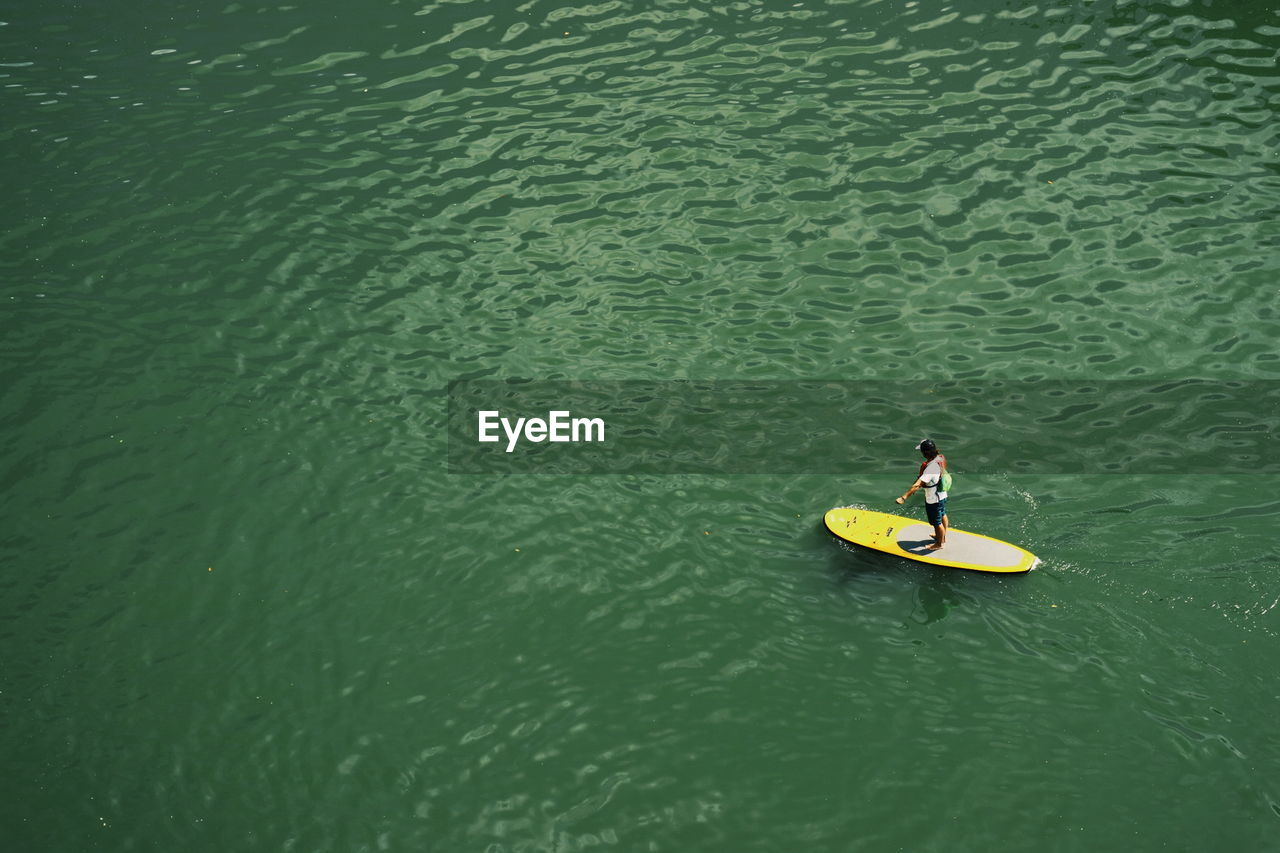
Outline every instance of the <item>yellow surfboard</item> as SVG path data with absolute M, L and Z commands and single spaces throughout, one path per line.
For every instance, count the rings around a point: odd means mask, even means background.
M 1005 573 L 1028 572 L 1041 562 L 1035 555 L 1013 544 L 989 537 L 952 528 L 948 530 L 945 547 L 938 550 L 927 550 L 933 542 L 933 527 L 923 521 L 869 510 L 852 508 L 838 508 L 827 511 L 824 520 L 826 527 L 839 538 L 860 545 L 909 559 L 934 565 L 979 571 Z

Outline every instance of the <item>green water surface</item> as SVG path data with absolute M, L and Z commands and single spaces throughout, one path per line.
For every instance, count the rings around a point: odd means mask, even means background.
M 914 443 L 928 433 L 952 434 L 945 407 L 871 437 L 849 422 L 849 442 L 902 441 L 901 472 L 550 475 L 449 473 L 445 392 L 451 380 L 1200 380 L 1269 383 L 1280 379 L 1276 285 L 1280 261 L 1280 148 L 1276 120 L 1280 17 L 1270 3 L 1130 0 L 946 3 L 631 0 L 168 4 L 45 0 L 0 12 L 0 277 L 4 314 L 0 616 L 0 845 L 7 851 L 1055 851 L 1280 850 L 1277 480 L 1225 462 L 1222 473 L 969 473 L 951 500 L 952 524 L 1026 545 L 1045 565 L 1012 578 L 941 570 L 839 545 L 818 526 L 827 508 L 853 504 L 887 511 L 915 476 Z M 996 423 L 944 446 L 957 472 L 1001 438 Z M 1177 423 L 1191 437 L 1222 425 L 1189 413 Z

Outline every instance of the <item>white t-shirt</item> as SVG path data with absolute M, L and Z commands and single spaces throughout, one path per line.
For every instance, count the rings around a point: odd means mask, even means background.
M 938 488 L 942 472 L 942 467 L 939 463 L 939 457 L 935 457 L 926 466 L 919 478 L 925 487 L 925 503 L 933 504 L 947 498 L 948 494 Z

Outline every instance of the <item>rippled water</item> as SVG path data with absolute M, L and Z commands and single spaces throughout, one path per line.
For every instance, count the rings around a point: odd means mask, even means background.
M 34 4 L 0 13 L 0 155 L 7 192 L 0 243 L 5 325 L 0 720 L 8 797 L 0 798 L 0 831 L 14 850 L 925 850 L 1266 849 L 1280 828 L 1280 740 L 1274 731 L 1279 506 L 1267 476 L 970 474 L 952 502 L 953 524 L 1022 543 L 1046 559 L 1042 570 L 1011 579 L 942 571 L 840 547 L 817 528 L 823 510 L 849 503 L 885 509 L 915 473 L 910 444 L 947 421 L 901 423 L 902 475 L 463 476 L 446 474 L 445 387 L 451 379 L 1222 380 L 1268 383 L 1280 377 L 1275 297 L 1280 177 L 1275 115 L 1280 16 L 1267 4 L 1198 2 L 928 3 L 498 2 L 356 4 Z M 960 470 L 998 435 L 964 435 L 946 449 Z

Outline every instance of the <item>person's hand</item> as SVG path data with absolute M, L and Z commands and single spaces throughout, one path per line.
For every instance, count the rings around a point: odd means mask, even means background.
M 895 499 L 897 504 L 902 505 L 900 504 L 904 504 L 904 499 L 903 497 L 899 497 Z

